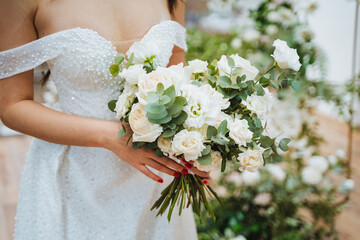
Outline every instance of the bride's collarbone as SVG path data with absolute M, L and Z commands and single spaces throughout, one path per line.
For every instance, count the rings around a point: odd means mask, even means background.
M 40 4 L 37 12 L 35 16 L 35 24 L 39 38 L 58 32 L 69 29 L 78 28 L 90 29 L 95 31 L 108 40 L 115 43 L 119 43 L 139 39 L 154 25 L 162 21 L 171 19 L 167 6 L 166 0 L 153 0 L 155 1 L 141 0 L 132 1 L 117 0 L 117 4 L 112 0 L 94 0 L 89 2 L 88 0 L 66 0 L 64 1 L 44 1 L 48 3 Z

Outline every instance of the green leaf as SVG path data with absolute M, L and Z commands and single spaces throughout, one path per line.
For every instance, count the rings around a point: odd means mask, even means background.
M 229 57 L 228 60 L 228 64 L 230 68 L 234 68 L 235 64 L 234 60 L 232 59 L 234 58 Z
M 123 125 L 122 124 L 122 129 L 119 130 L 118 134 L 118 138 L 121 138 L 125 136 L 126 132 L 125 126 Z
M 120 66 L 115 64 L 111 65 L 109 69 L 111 74 L 114 76 L 117 76 L 119 74 L 120 70 Z
M 158 83 L 157 87 L 156 92 L 159 96 L 163 94 L 164 92 L 164 85 L 162 83 Z
M 188 116 L 188 114 L 184 111 L 182 111 L 178 117 L 173 120 L 173 123 L 177 124 L 175 125 L 180 125 L 184 123 L 186 120 Z
M 116 104 L 117 104 L 117 100 L 112 100 L 108 102 L 108 108 L 113 112 L 115 112 Z
M 215 137 L 214 137 L 212 137 L 211 140 L 221 145 L 225 145 L 229 142 L 224 139 Z
M 168 109 L 169 114 L 174 117 L 176 117 L 176 115 L 180 114 L 182 110 L 184 105 L 186 102 L 186 98 L 181 96 L 177 96 L 175 99 L 174 104 L 170 107 Z
M 235 75 L 241 72 L 242 70 L 242 68 L 240 67 L 236 67 L 236 69 L 235 67 L 231 73 L 231 75 Z
M 145 145 L 145 142 L 134 142 L 133 141 L 132 146 L 134 149 L 139 148 Z
M 155 155 L 158 157 L 160 157 L 164 156 L 164 155 L 160 148 L 157 148 L 155 151 Z
M 151 104 L 149 104 L 145 106 L 144 110 L 147 112 L 154 114 L 159 114 L 165 111 L 166 109 L 166 107 L 162 105 L 155 103 Z
M 229 131 L 227 127 L 227 120 L 225 120 L 227 119 L 223 120 L 219 126 L 217 131 L 218 133 L 219 134 L 225 136 L 225 134 Z
M 196 161 L 197 161 L 202 165 L 210 165 L 212 163 L 212 159 L 210 154 L 209 154 L 202 156 L 197 159 Z
M 269 149 L 268 149 L 263 152 L 263 156 L 266 156 L 264 157 L 268 156 L 271 151 L 270 147 Z
M 230 85 L 231 87 L 231 79 L 227 76 L 221 76 L 220 78 L 219 76 L 218 82 L 219 80 L 219 85 L 223 88 L 229 88 Z
M 274 139 L 269 138 L 271 137 L 265 136 L 261 136 L 260 139 L 260 143 L 263 148 L 267 148 L 271 147 L 274 143 Z
M 155 121 L 153 122 L 157 124 L 162 124 L 169 123 L 172 119 L 173 118 L 169 115 L 161 119 L 159 119 Z
M 207 138 L 210 139 L 215 136 L 217 135 L 217 129 L 213 126 L 208 126 L 207 131 Z
M 143 148 L 146 150 L 153 149 L 157 147 L 157 141 L 155 141 L 151 143 L 146 143 L 145 147 Z
M 265 94 L 265 92 L 262 86 L 261 85 L 257 85 L 256 88 L 257 96 L 264 96 Z
M 170 102 L 167 104 L 165 105 L 168 107 L 172 105 L 174 103 L 176 95 L 175 88 L 173 84 L 172 86 L 171 86 L 164 91 L 163 95 L 165 95 L 169 97 L 170 98 Z
M 161 105 L 165 105 L 169 103 L 171 99 L 166 95 L 164 95 L 160 97 L 159 102 Z
M 164 131 L 161 136 L 166 139 L 167 138 L 169 138 L 173 136 L 174 134 L 175 136 L 176 131 L 174 130 L 168 129 Z
M 288 138 L 284 138 L 280 141 L 279 146 L 279 147 L 282 151 L 286 151 L 290 148 L 288 148 L 288 143 L 292 140 Z
M 117 57 L 115 59 L 115 63 L 116 65 L 120 65 L 124 60 L 125 59 L 125 55 L 123 53 L 119 53 Z
M 146 102 L 149 104 L 156 103 L 159 101 L 159 97 L 156 93 L 152 92 L 149 92 L 146 98 Z
M 162 112 L 158 114 L 154 114 L 149 112 L 147 112 L 146 117 L 150 119 L 153 119 L 158 120 L 166 117 L 167 115 L 168 117 L 168 113 L 165 108 L 165 111 Z
M 206 147 L 201 153 L 202 157 L 203 156 L 210 154 L 211 148 L 211 146 L 210 145 L 206 145 Z
M 134 57 L 134 53 L 132 53 L 126 65 L 126 68 L 129 68 L 132 64 L 132 62 Z
M 298 80 L 294 80 L 296 81 L 291 81 L 291 85 L 294 90 L 297 91 L 301 88 L 301 82 Z
M 199 87 L 201 86 L 201 83 L 199 81 L 195 80 L 190 83 L 192 84 Z

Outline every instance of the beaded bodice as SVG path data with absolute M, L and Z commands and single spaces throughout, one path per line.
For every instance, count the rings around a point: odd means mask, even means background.
M 115 46 L 96 32 L 90 29 L 78 28 L 74 28 L 52 34 L 16 48 L 0 52 L 0 79 L 9 77 L 19 73 L 24 72 L 46 63 L 51 73 L 50 77 L 54 82 L 57 88 L 59 100 L 55 107 L 56 109 L 67 113 L 89 117 L 112 120 L 114 116 L 107 108 L 107 102 L 116 98 L 119 93 L 120 88 L 119 83 L 121 79 L 110 74 L 109 67 L 118 53 Z M 139 41 L 134 43 L 128 50 L 127 55 L 136 49 L 146 48 L 150 46 L 161 49 L 156 57 L 156 61 L 158 65 L 163 66 L 167 65 L 172 54 L 172 50 L 175 44 L 181 48 L 186 49 L 185 35 L 186 31 L 179 23 L 170 20 L 166 20 L 150 28 L 143 38 Z

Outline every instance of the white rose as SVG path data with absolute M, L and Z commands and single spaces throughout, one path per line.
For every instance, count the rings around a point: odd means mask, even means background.
M 251 171 L 244 170 L 242 173 L 242 182 L 247 186 L 252 186 L 259 182 L 261 177 L 259 172 L 258 171 L 254 172 L 249 172 Z
M 146 105 L 146 98 L 149 92 L 155 92 L 158 84 L 161 83 L 164 85 L 164 90 L 174 84 L 176 88 L 176 82 L 177 78 L 173 71 L 171 69 L 167 68 L 158 67 L 156 70 L 148 74 L 142 75 L 139 76 L 139 80 L 138 84 L 139 90 L 136 94 L 137 97 L 141 105 Z
M 125 84 L 124 89 L 120 96 L 119 97 L 115 108 L 116 116 L 120 119 L 124 117 L 129 110 L 135 99 L 135 92 L 137 91 L 137 87 L 133 85 Z
M 217 91 L 208 84 L 205 84 L 200 87 L 200 89 L 201 89 L 208 94 L 212 102 L 217 105 L 223 110 L 224 109 L 226 109 L 230 106 L 230 102 L 228 98 L 224 98 L 224 95 Z
M 277 22 L 281 22 L 281 17 L 279 13 L 275 11 L 271 11 L 267 16 L 268 20 L 272 22 L 279 23 Z
M 329 155 L 328 157 L 328 161 L 330 165 L 335 165 L 336 164 L 338 160 L 336 156 L 334 155 Z
M 130 66 L 127 70 L 126 68 L 122 70 L 119 74 L 120 77 L 124 78 L 127 83 L 133 85 L 134 85 L 138 84 L 138 80 L 140 75 L 145 75 L 146 73 L 147 72 L 143 69 L 143 65 L 139 64 L 138 64 Z
M 171 139 L 165 139 L 161 137 L 159 137 L 157 141 L 158 146 L 163 153 L 167 156 L 172 156 L 174 154 L 172 148 L 172 144 Z
M 229 129 L 231 122 L 234 120 L 231 118 L 232 117 L 228 115 L 223 112 L 220 112 L 217 117 L 216 120 L 215 126 L 214 124 L 213 126 L 217 128 L 218 128 L 223 121 L 226 120 L 227 120 L 228 126 Z
M 339 192 L 344 193 L 348 193 L 354 190 L 355 183 L 354 180 L 350 179 L 345 179 L 341 184 L 339 188 Z
M 257 75 L 259 71 L 256 67 L 252 66 L 250 62 L 247 60 L 241 57 L 237 54 L 229 56 L 234 60 L 235 65 L 233 66 L 242 68 L 241 69 L 241 70 L 238 74 L 234 75 L 233 75 L 232 79 L 233 83 L 235 83 L 237 75 L 238 76 L 246 75 L 246 80 L 254 80 Z M 228 64 L 228 60 L 226 56 L 224 54 L 218 62 L 217 65 L 219 71 L 219 75 L 221 76 L 228 75 L 231 73 L 231 69 Z
M 255 172 L 260 167 L 264 164 L 262 153 L 264 152 L 264 149 L 262 148 L 255 149 L 257 148 L 253 149 L 249 149 L 247 150 L 243 153 L 239 154 L 238 159 L 237 157 L 238 162 L 239 160 L 240 166 L 239 170 L 241 171 L 245 169 L 251 172 Z
M 320 183 L 322 179 L 322 173 L 316 169 L 310 166 L 306 167 L 302 170 L 302 174 L 301 172 L 303 182 L 304 182 L 311 185 L 315 185 Z
M 257 114 L 260 119 L 262 119 L 267 116 L 268 111 L 267 100 L 266 102 L 265 97 L 256 95 L 257 94 L 252 94 L 252 95 L 247 97 L 246 101 L 243 102 L 247 109 L 256 114 Z
M 250 29 L 245 30 L 242 35 L 243 40 L 247 42 L 252 42 L 257 41 L 260 37 L 261 36 L 260 32 L 252 28 L 248 28 Z
M 286 173 L 284 171 L 280 166 L 273 164 L 266 164 L 265 169 L 271 174 L 274 179 L 275 180 L 280 182 L 284 181 L 286 177 Z
M 141 104 L 138 103 L 133 105 L 132 109 L 129 116 L 129 123 L 131 128 L 133 132 L 133 142 L 154 142 L 161 134 L 163 130 L 161 126 L 157 124 L 151 123 L 146 116 L 146 112 Z
M 310 166 L 314 168 L 322 173 L 326 171 L 328 169 L 328 165 L 329 165 L 327 161 L 324 157 L 320 156 L 312 156 L 308 161 L 308 166 Z
M 159 46 L 156 42 L 157 41 L 138 41 L 140 42 L 135 42 L 130 48 L 127 53 L 128 58 L 134 53 L 133 63 L 136 64 L 142 64 L 144 63 L 146 59 L 154 58 L 153 61 L 155 66 L 159 65 L 158 64 L 156 57 L 158 57 L 159 56 L 161 52 L 161 48 Z
M 218 169 L 221 163 L 222 159 L 221 153 L 217 151 L 211 151 L 211 156 L 212 160 L 211 164 L 207 165 L 203 165 L 201 164 L 197 161 L 194 162 L 194 166 L 198 169 L 202 171 L 210 172 L 210 171 Z
M 204 142 L 205 138 L 199 132 L 193 131 L 188 131 L 186 128 L 175 135 L 173 139 L 172 145 L 172 149 L 175 154 L 178 155 L 184 154 L 185 160 L 188 161 L 195 160 L 199 157 L 201 156 L 201 152 L 205 149 Z
M 346 158 L 346 154 L 344 150 L 343 149 L 339 149 L 335 151 L 337 152 L 335 153 L 337 157 L 341 158 L 342 159 Z
M 244 120 L 234 119 L 234 121 L 230 124 L 229 129 L 230 130 L 229 135 L 235 142 L 237 144 L 240 146 L 246 146 L 246 143 L 251 142 L 253 135 L 253 134 L 249 129 L 248 123 L 247 120 L 243 119 Z
M 267 30 L 265 30 L 268 35 L 273 35 L 277 33 L 279 29 L 278 28 L 276 25 L 270 25 L 265 29 Z
M 295 49 L 288 47 L 287 43 L 284 41 L 278 39 L 274 41 L 273 45 L 275 48 L 274 54 L 272 55 L 271 55 L 275 60 L 280 68 L 285 69 L 289 68 L 294 70 L 298 72 L 301 66 L 301 65 L 299 61 L 299 57 L 297 53 L 296 49 Z
M 206 61 L 202 61 L 197 59 L 193 60 L 188 62 L 188 63 L 192 72 L 192 73 L 196 74 L 194 73 L 205 73 L 207 70 L 208 63 Z
M 241 48 L 242 44 L 242 42 L 240 38 L 236 38 L 232 40 L 231 45 L 233 48 L 237 49 Z

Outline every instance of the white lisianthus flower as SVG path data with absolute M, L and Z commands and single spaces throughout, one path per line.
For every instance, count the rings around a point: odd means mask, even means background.
M 229 56 L 234 60 L 235 65 L 233 66 L 237 67 L 241 67 L 241 71 L 233 76 L 232 80 L 234 84 L 238 75 L 239 76 L 246 75 L 246 80 L 254 80 L 257 75 L 260 71 L 255 67 L 251 65 L 250 61 L 247 60 L 241 57 L 237 54 Z M 218 62 L 217 65 L 219 71 L 219 75 L 222 76 L 226 75 L 227 76 L 231 73 L 231 69 L 228 64 L 228 60 L 226 56 L 224 55 L 223 55 Z
M 176 85 L 177 78 L 175 73 L 170 68 L 166 68 L 158 67 L 156 70 L 148 74 L 142 75 L 139 76 L 139 80 L 138 84 L 139 90 L 136 94 L 140 104 L 145 105 L 147 104 L 146 99 L 147 96 L 149 92 L 155 92 L 158 84 L 161 83 L 164 85 L 164 90 L 172 85 Z
M 310 166 L 304 167 L 301 173 L 303 182 L 308 184 L 313 185 L 319 184 L 322 180 L 322 173 L 318 170 Z
M 243 184 L 247 186 L 252 186 L 259 182 L 261 177 L 259 172 L 258 171 L 254 172 L 249 172 L 251 171 L 244 170 L 241 175 Z
M 265 169 L 271 174 L 274 179 L 275 180 L 280 182 L 284 181 L 286 177 L 286 173 L 285 172 L 280 166 L 273 164 L 266 164 Z
M 191 79 L 192 73 L 190 66 L 183 66 L 183 63 L 178 63 L 180 64 L 170 66 L 170 67 L 164 69 L 169 69 L 167 70 L 172 72 L 171 73 L 174 79 L 175 87 L 177 91 L 178 92 L 184 85 L 189 84 L 191 83 Z
M 171 139 L 165 139 L 161 137 L 159 137 L 157 141 L 157 144 L 160 149 L 164 154 L 164 155 L 168 156 L 172 156 L 174 153 L 172 149 L 172 144 Z
M 128 58 L 134 53 L 133 63 L 136 64 L 143 64 L 146 60 L 147 59 L 153 58 L 154 65 L 156 66 L 158 65 L 156 57 L 160 55 L 161 51 L 161 49 L 159 45 L 154 41 L 138 41 L 140 42 L 135 42 L 130 48 L 126 54 Z
M 222 159 L 221 153 L 217 151 L 211 151 L 211 156 L 212 160 L 211 164 L 207 165 L 203 165 L 201 164 L 197 161 L 194 162 L 194 166 L 198 169 L 202 171 L 209 172 L 213 170 L 214 170 L 218 169 L 221 163 Z
M 202 61 L 198 59 L 194 59 L 196 60 L 189 61 L 188 63 L 192 72 L 192 73 L 196 74 L 194 73 L 203 73 L 207 72 L 207 68 L 208 64 L 206 61 Z
M 149 122 L 148 118 L 146 116 L 146 112 L 141 104 L 137 103 L 133 105 L 133 106 L 129 116 L 129 123 L 131 128 L 133 132 L 133 142 L 153 142 L 160 136 L 163 131 L 162 127 L 160 125 Z
M 129 110 L 135 99 L 135 92 L 137 91 L 137 87 L 133 85 L 127 84 L 125 84 L 124 89 L 120 96 L 119 97 L 115 108 L 116 116 L 120 119 L 124 117 Z
M 120 77 L 124 78 L 127 83 L 133 85 L 134 85 L 138 84 L 139 76 L 141 75 L 145 75 L 146 73 L 147 72 L 143 69 L 143 65 L 139 64 L 138 64 L 130 66 L 127 70 L 126 68 L 122 70 L 119 74 Z
M 324 173 L 328 168 L 328 162 L 324 157 L 320 156 L 312 156 L 308 161 L 308 166 L 310 166 L 314 168 L 322 173 Z
M 181 92 L 183 96 L 187 99 L 187 104 L 185 105 L 183 110 L 189 115 L 185 122 L 186 127 L 191 128 L 201 128 L 205 124 L 212 125 L 216 124 L 217 117 L 221 110 L 220 106 L 216 99 L 212 99 L 208 92 L 204 91 L 206 89 L 190 84 L 183 87 Z
M 206 93 L 208 94 L 211 100 L 214 104 L 219 105 L 219 106 L 222 110 L 226 109 L 230 106 L 230 102 L 228 98 L 224 98 L 224 95 L 217 91 L 208 84 L 205 84 L 200 87 L 200 89 L 201 89 Z
M 355 183 L 353 179 L 345 179 L 341 184 L 339 188 L 339 192 L 344 193 L 348 193 L 353 191 L 354 189 Z
M 301 64 L 299 61 L 299 57 L 297 53 L 296 49 L 290 48 L 285 41 L 283 41 L 279 39 L 278 39 L 274 41 L 273 45 L 275 48 L 274 54 L 272 55 L 271 55 L 275 60 L 280 68 L 284 69 L 288 69 L 288 68 L 292 69 L 296 71 L 299 71 Z
M 240 146 L 246 146 L 246 143 L 251 142 L 253 135 L 253 134 L 249 129 L 248 123 L 247 120 L 243 119 L 244 120 L 234 119 L 234 121 L 229 124 L 229 131 L 230 129 L 229 135 L 235 142 L 237 144 Z
M 196 131 L 188 131 L 186 128 L 175 135 L 172 142 L 172 151 L 177 155 L 185 154 L 184 155 L 184 157 L 186 161 L 190 161 L 195 160 L 199 157 L 201 156 L 201 152 L 205 149 L 204 141 L 205 139 L 203 135 Z
M 264 151 L 264 149 L 262 148 L 256 148 L 252 149 L 248 149 L 243 153 L 239 154 L 238 159 L 237 157 L 238 162 L 239 160 L 240 166 L 239 170 L 241 171 L 245 169 L 251 172 L 253 172 L 257 171 L 259 167 L 261 167 L 264 163 L 262 154 Z

